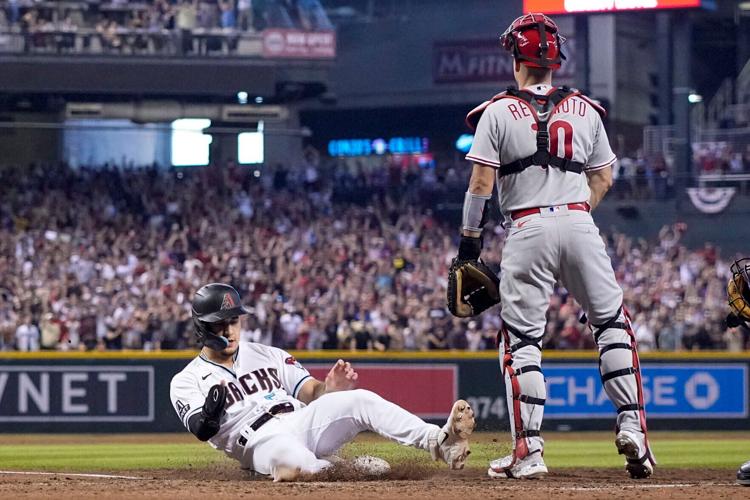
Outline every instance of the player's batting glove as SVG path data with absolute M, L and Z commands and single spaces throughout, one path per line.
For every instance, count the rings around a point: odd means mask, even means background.
M 218 421 L 224 409 L 226 402 L 228 390 L 227 386 L 222 384 L 216 384 L 210 388 L 206 399 L 203 406 L 202 413 L 203 417 L 208 420 L 214 420 Z
M 468 317 L 477 315 L 500 302 L 499 289 L 499 280 L 495 273 L 479 259 L 482 247 L 482 238 L 462 236 L 459 246 L 457 257 L 453 259 L 449 270 L 447 294 L 447 305 L 450 312 L 456 317 Z

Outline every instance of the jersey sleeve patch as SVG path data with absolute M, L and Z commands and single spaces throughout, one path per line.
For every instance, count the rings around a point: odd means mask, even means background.
M 190 409 L 190 404 L 186 404 L 179 400 L 177 400 L 175 404 L 178 414 L 181 420 L 184 420 L 186 414 L 187 414 Z

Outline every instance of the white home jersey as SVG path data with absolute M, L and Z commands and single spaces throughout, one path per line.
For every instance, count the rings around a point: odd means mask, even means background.
M 187 429 L 189 417 L 201 411 L 210 388 L 224 380 L 228 387 L 227 401 L 219 432 L 208 441 L 212 446 L 223 451 L 234 458 L 240 459 L 243 451 L 237 444 L 242 426 L 253 421 L 272 406 L 284 402 L 291 402 L 297 410 L 305 405 L 296 399 L 302 385 L 311 377 L 308 371 L 288 353 L 280 349 L 256 343 L 240 342 L 232 369 L 213 363 L 201 354 L 190 362 L 184 369 L 173 377 L 170 388 L 170 397 L 175 410 Z
M 500 169 L 502 165 L 533 155 L 536 151 L 536 121 L 530 105 L 519 99 L 503 97 L 486 108 L 479 121 L 472 146 L 466 157 L 470 161 Z M 617 159 L 611 149 L 599 114 L 593 106 L 583 98 L 575 96 L 560 103 L 548 124 L 550 136 L 550 152 L 554 155 L 583 163 L 587 172 L 609 166 Z M 498 178 L 498 191 L 501 211 L 507 216 L 513 211 L 526 208 L 541 207 L 588 201 L 590 196 L 586 175 L 562 171 L 554 167 L 533 166 L 519 173 Z M 523 89 L 543 96 L 550 93 L 556 88 L 546 85 L 537 85 Z

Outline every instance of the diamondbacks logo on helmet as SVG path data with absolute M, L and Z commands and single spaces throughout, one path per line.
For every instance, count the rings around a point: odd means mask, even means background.
M 231 309 L 237 306 L 231 294 L 229 293 L 225 293 L 223 299 L 220 309 L 223 310 Z

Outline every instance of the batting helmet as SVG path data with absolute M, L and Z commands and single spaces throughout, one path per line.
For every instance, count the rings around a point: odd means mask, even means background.
M 230 285 L 219 283 L 211 283 L 202 287 L 196 292 L 192 304 L 192 317 L 197 339 L 200 344 L 215 350 L 224 350 L 228 345 L 228 339 L 211 331 L 210 324 L 222 322 L 241 315 L 248 314 L 250 311 L 242 305 L 239 293 Z
M 734 315 L 744 321 L 750 321 L 750 258 L 744 258 L 734 262 L 730 268 L 732 275 L 727 288 L 729 305 Z
M 542 13 L 532 13 L 517 17 L 500 37 L 501 46 L 506 50 L 511 52 L 516 61 L 531 67 L 556 69 L 561 66 L 561 61 L 566 59 L 561 47 L 565 40 L 559 33 L 558 27 L 554 21 Z

